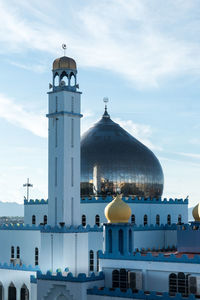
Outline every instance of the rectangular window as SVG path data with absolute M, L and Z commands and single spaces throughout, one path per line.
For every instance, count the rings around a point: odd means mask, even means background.
M 39 263 L 39 252 L 38 248 L 35 248 L 35 265 L 38 265 Z
M 57 157 L 55 157 L 55 186 L 57 186 Z
M 17 259 L 20 259 L 20 247 L 18 245 L 17 250 Z
M 14 259 L 14 246 L 12 246 L 11 249 L 11 258 Z
M 73 188 L 74 184 L 74 159 L 72 156 L 71 161 L 71 185 Z
M 74 119 L 71 119 L 71 146 L 73 149 L 74 145 Z
M 74 110 L 74 97 L 72 95 L 71 102 L 71 111 L 73 114 Z

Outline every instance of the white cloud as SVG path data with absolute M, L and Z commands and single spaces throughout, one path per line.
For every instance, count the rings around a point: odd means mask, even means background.
M 85 2 L 79 1 L 71 3 L 62 0 L 58 7 L 54 1 L 48 1 L 48 5 L 43 2 L 35 0 L 29 4 L 25 1 L 18 1 L 12 0 L 8 2 L 0 0 L 0 31 L 1 53 L 28 51 L 32 49 L 47 52 L 53 54 L 58 53 L 58 48 L 65 40 L 69 47 L 68 53 L 79 59 L 81 66 L 101 68 L 118 73 L 139 87 L 157 86 L 162 78 L 186 74 L 200 75 L 200 59 L 199 42 L 197 38 L 200 21 L 197 14 L 198 8 L 198 2 L 194 0 L 189 1 L 183 0 L 172 1 L 172 0 L 158 2 L 154 0 L 150 2 L 146 0 L 142 1 L 134 0 L 127 1 L 117 0 L 105 1 L 89 0 Z M 62 5 L 63 9 L 59 10 Z
M 36 135 L 42 137 L 47 137 L 48 130 L 47 129 L 47 121 L 44 113 L 38 112 L 39 113 L 28 111 L 21 105 L 17 104 L 13 99 L 10 99 L 5 96 L 0 94 L 0 118 L 2 118 L 11 123 L 15 125 L 30 131 L 31 132 Z
M 152 134 L 152 129 L 150 125 L 141 124 L 135 123 L 131 120 L 122 120 L 119 118 L 117 118 L 113 120 L 126 130 L 132 135 L 146 146 L 153 150 L 161 150 L 163 149 L 159 146 L 153 144 L 151 140 Z
M 176 154 L 187 157 L 192 158 L 200 159 L 200 154 L 195 153 L 191 153 L 177 152 Z
M 9 60 L 8 63 L 12 65 L 20 68 L 23 69 L 30 71 L 33 71 L 39 73 L 43 73 L 47 68 L 47 66 L 41 63 L 36 65 L 34 64 L 29 64 L 31 65 L 20 63 L 15 61 Z

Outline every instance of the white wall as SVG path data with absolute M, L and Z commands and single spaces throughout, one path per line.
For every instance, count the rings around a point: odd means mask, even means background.
M 173 246 L 177 246 L 177 232 L 175 229 L 174 231 L 170 230 L 151 230 L 146 231 L 142 230 L 143 231 L 134 231 L 133 234 L 133 249 L 139 248 L 146 248 L 144 249 L 150 248 L 150 249 L 154 248 L 158 249 L 158 248 L 162 249 L 163 247 L 166 248 L 169 246 L 171 247 Z
M 178 215 L 181 214 L 182 216 L 182 222 L 187 223 L 188 221 L 188 205 L 184 204 L 183 205 L 179 204 L 164 204 L 133 203 L 127 203 L 131 208 L 133 214 L 135 214 L 136 222 L 137 225 L 143 225 L 143 218 L 146 213 L 148 217 L 148 224 L 156 224 L 156 215 L 159 214 L 160 216 L 160 224 L 167 224 L 167 215 L 170 214 L 171 216 L 171 223 L 178 223 Z M 101 223 L 107 222 L 104 213 L 105 206 L 109 203 L 98 203 L 98 200 L 97 203 L 81 203 L 81 216 L 86 214 L 87 224 L 93 226 L 95 223 L 95 214 L 99 214 Z
M 56 271 L 56 269 L 60 268 L 63 270 L 67 267 L 75 276 L 79 273 L 84 273 L 88 274 L 89 270 L 89 251 L 92 250 L 94 251 L 94 271 L 96 271 L 96 254 L 98 250 L 102 250 L 103 244 L 103 232 L 85 232 L 81 233 L 41 233 L 41 249 L 42 247 L 41 256 L 41 264 L 40 266 L 42 271 L 45 272 L 49 270 Z
M 41 255 L 40 246 L 40 231 L 36 230 L 0 230 L 0 239 L 1 243 L 0 250 L 0 259 L 1 263 L 6 263 L 10 264 L 11 252 L 11 246 L 14 246 L 15 250 L 15 258 L 16 256 L 16 249 L 18 245 L 20 248 L 20 257 L 23 264 L 35 266 L 35 248 L 37 247 L 39 250 L 39 264 L 40 262 L 40 253 Z
M 24 205 L 24 224 L 27 225 L 32 225 L 32 216 L 35 215 L 36 217 L 36 225 L 38 226 L 39 224 L 44 222 L 44 215 L 47 215 L 48 217 L 48 204 L 28 204 Z M 48 218 L 47 219 L 48 221 Z
M 65 295 L 67 300 L 87 300 L 87 289 L 92 288 L 95 286 L 99 287 L 104 286 L 104 280 L 93 281 L 89 282 L 81 282 L 83 283 L 75 282 L 67 282 L 61 281 L 63 282 L 54 281 L 38 280 L 37 293 L 37 299 L 44 300 L 55 300 L 61 293 Z
M 185 205 L 177 204 L 150 204 L 128 203 L 131 208 L 133 214 L 135 214 L 136 220 L 136 225 L 143 225 L 143 218 L 146 213 L 148 216 L 148 224 L 156 224 L 156 215 L 159 214 L 160 216 L 160 224 L 167 224 L 167 215 L 170 214 L 172 223 L 177 223 L 178 219 L 178 215 L 181 214 L 183 223 L 188 223 L 188 206 L 184 204 Z M 103 223 L 107 222 L 104 213 L 105 206 L 109 203 L 100 203 L 87 203 L 86 204 L 82 203 L 80 204 L 81 216 L 84 214 L 86 215 L 86 222 L 91 226 L 95 226 L 95 216 L 98 214 L 100 217 L 100 222 Z M 48 214 L 48 204 L 35 204 L 33 205 L 25 205 L 24 210 L 24 220 L 25 224 L 32 224 L 32 216 L 34 213 L 37 217 L 36 219 L 37 225 L 43 222 L 43 216 Z M 82 222 L 80 217 L 80 219 L 80 225 Z

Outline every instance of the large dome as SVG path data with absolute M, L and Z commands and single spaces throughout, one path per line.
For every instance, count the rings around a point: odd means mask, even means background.
M 111 120 L 106 110 L 101 120 L 99 121 L 82 136 L 81 143 L 81 197 L 96 195 L 97 196 L 114 195 L 119 191 L 126 196 L 158 197 L 162 195 L 164 181 L 162 168 L 158 160 L 151 150 L 150 150 L 117 124 Z

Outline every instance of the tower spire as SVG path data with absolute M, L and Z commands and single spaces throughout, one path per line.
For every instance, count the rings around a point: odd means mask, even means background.
M 105 118 L 110 118 L 110 116 L 107 111 L 107 103 L 109 102 L 109 98 L 108 97 L 104 97 L 103 100 L 103 101 L 105 104 L 105 110 L 103 116 Z

